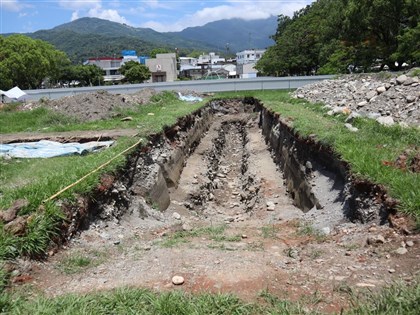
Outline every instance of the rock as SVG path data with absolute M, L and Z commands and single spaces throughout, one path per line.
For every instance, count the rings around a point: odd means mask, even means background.
M 298 94 L 297 97 L 299 99 L 304 99 L 305 96 L 302 94 Z
M 395 273 L 396 270 L 391 268 L 392 269 L 388 269 L 388 272 L 391 273 Z
M 313 166 L 311 162 L 309 161 L 308 160 L 305 164 L 306 169 L 312 170 Z
M 267 201 L 266 203 L 267 211 L 273 211 L 275 210 L 275 206 L 274 202 L 270 201 Z
M 188 223 L 184 223 L 182 226 L 183 231 L 191 231 L 193 229 Z
M 28 219 L 29 221 L 29 216 L 27 215 L 25 216 L 19 216 L 15 219 L 4 226 L 4 231 L 13 235 L 20 236 L 21 236 L 25 235 Z
M 383 93 L 387 90 L 385 86 L 381 86 L 377 88 L 376 91 L 378 94 L 382 94 Z
M 370 283 L 357 283 L 356 286 L 361 287 L 375 287 L 375 285 Z
M 411 103 L 415 102 L 416 98 L 416 96 L 412 95 L 408 95 L 404 98 L 406 98 L 407 103 Z
M 154 116 L 156 114 L 149 112 L 151 113 L 146 114 L 149 116 Z
M 353 126 L 349 123 L 345 123 L 345 127 L 352 132 L 357 132 L 358 130 L 359 129 Z
M 395 124 L 394 119 L 390 116 L 382 116 L 376 119 L 376 121 L 382 125 L 387 126 L 387 127 L 391 126 Z
M 173 218 L 177 220 L 181 220 L 181 215 L 178 213 L 176 212 L 175 211 L 172 215 Z
M 406 254 L 408 251 L 405 247 L 401 247 L 394 251 L 395 254 L 402 255 Z
M 185 281 L 183 277 L 181 276 L 176 276 L 172 277 L 172 283 L 175 285 L 182 285 Z
M 355 118 L 363 117 L 362 116 L 362 115 L 356 112 L 352 112 L 346 119 L 345 122 L 348 123 L 349 123 L 353 122 Z
M 367 240 L 368 245 L 381 244 L 385 243 L 385 239 L 382 235 L 378 234 L 380 235 L 373 236 L 369 236 Z
M 130 116 L 129 116 L 122 118 L 121 121 L 131 121 L 134 119 Z
M 369 119 L 373 119 L 375 120 L 380 117 L 381 117 L 381 114 L 379 113 L 368 113 L 367 116 Z
M 17 213 L 24 207 L 28 206 L 29 202 L 25 199 L 19 199 L 14 202 L 10 208 L 4 211 L 0 211 L 0 221 L 2 221 L 5 223 L 11 222 L 12 221 L 17 217 Z
M 371 91 L 367 93 L 365 98 L 366 98 L 367 101 L 371 101 L 376 95 L 377 97 L 377 92 L 375 91 Z
M 414 246 L 414 242 L 410 240 L 408 241 L 405 242 L 405 243 L 407 247 L 413 247 Z
M 366 106 L 368 103 L 367 101 L 362 101 L 358 103 L 357 106 L 359 108 Z
M 324 235 L 328 235 L 332 232 L 331 231 L 330 227 L 325 227 L 321 228 L 321 233 Z
M 404 84 L 407 80 L 409 78 L 405 75 L 401 75 L 397 77 L 396 80 L 397 84 L 402 85 L 400 84 Z
M 404 86 L 408 86 L 414 83 L 415 83 L 413 79 L 410 77 L 406 78 L 408 79 L 403 83 Z

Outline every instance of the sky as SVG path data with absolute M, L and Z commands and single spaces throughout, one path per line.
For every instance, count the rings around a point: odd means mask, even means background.
M 313 0 L 299 0 L 295 1 L 281 0 L 233 0 L 223 1 L 209 0 L 205 1 L 197 0 L 147 0 L 143 1 L 137 0 L 0 0 L 0 34 L 7 33 L 22 33 L 33 32 L 43 29 L 50 29 L 56 26 L 84 17 L 95 17 L 126 24 L 135 27 L 148 27 L 160 32 L 179 31 L 191 26 L 201 26 L 210 22 L 223 19 L 240 18 L 250 20 L 267 18 L 272 15 L 276 16 L 280 14 L 292 16 L 293 12 L 313 2 Z

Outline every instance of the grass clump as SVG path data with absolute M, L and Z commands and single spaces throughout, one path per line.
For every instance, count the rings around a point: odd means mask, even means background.
M 263 226 L 261 229 L 262 234 L 263 238 L 277 238 L 278 227 L 277 227 L 274 225 L 270 225 L 268 226 Z
M 322 242 L 326 240 L 326 235 L 319 230 L 315 228 L 310 224 L 305 222 L 305 223 L 299 225 L 297 231 L 297 235 L 303 236 L 307 236 L 315 238 L 318 242 Z
M 370 292 L 365 293 L 363 297 L 358 297 L 354 302 L 355 306 L 345 314 L 352 315 L 392 315 L 396 314 L 413 315 L 417 315 L 420 308 L 420 286 L 417 281 L 413 284 L 409 285 L 401 283 L 397 283 L 389 287 L 382 290 L 379 294 Z
M 174 247 L 180 244 L 187 243 L 193 238 L 206 236 L 211 240 L 217 242 L 239 242 L 241 239 L 241 235 L 225 235 L 226 225 L 221 225 L 217 226 L 204 227 L 198 228 L 191 231 L 177 231 L 163 240 L 160 244 L 163 247 Z
M 58 263 L 57 268 L 61 271 L 66 274 L 73 274 L 81 272 L 89 268 L 95 267 L 99 265 L 104 261 L 104 257 L 103 253 L 95 251 L 91 253 L 82 253 L 78 252 L 70 254 L 64 258 Z

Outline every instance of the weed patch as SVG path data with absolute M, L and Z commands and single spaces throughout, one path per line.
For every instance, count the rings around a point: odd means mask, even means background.
M 215 242 L 239 242 L 241 239 L 241 235 L 228 235 L 224 234 L 226 229 L 226 225 L 222 225 L 216 226 L 198 228 L 191 231 L 178 231 L 164 239 L 160 244 L 163 247 L 174 247 L 184 243 L 188 243 L 192 238 L 206 236 L 211 240 Z

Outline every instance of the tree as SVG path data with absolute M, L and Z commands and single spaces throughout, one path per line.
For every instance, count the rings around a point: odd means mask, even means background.
M 150 57 L 152 58 L 156 58 L 156 55 L 159 54 L 169 53 L 173 52 L 171 51 L 167 48 L 155 48 L 150 51 Z
M 296 12 L 292 18 L 279 15 L 276 35 L 271 36 L 277 43 L 266 52 L 255 67 L 265 74 L 276 75 L 296 75 L 318 73 L 346 73 L 351 65 L 369 72 L 378 64 L 382 70 L 385 65 L 396 71 L 404 62 L 414 65 L 419 63 L 420 21 L 420 0 L 317 0 L 310 5 Z
M 65 53 L 57 50 L 52 45 L 40 40 L 35 40 L 23 35 L 13 35 L 6 37 L 0 36 L 0 89 L 7 90 L 14 86 L 18 86 L 23 89 L 39 88 L 46 77 L 57 77 L 63 64 L 70 63 Z
M 99 67 L 96 65 L 75 65 L 77 66 L 73 66 L 69 73 L 72 78 L 72 80 L 75 80 L 79 81 L 81 86 L 93 86 L 93 85 L 97 86 L 101 85 L 104 81 L 103 76 L 103 70 Z
M 120 69 L 120 73 L 125 76 L 125 80 L 131 83 L 142 83 L 146 80 L 147 80 L 151 77 L 151 73 L 149 69 L 145 66 L 135 61 L 129 61 L 122 65 Z

